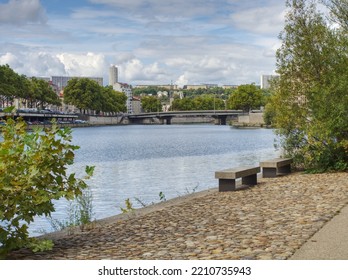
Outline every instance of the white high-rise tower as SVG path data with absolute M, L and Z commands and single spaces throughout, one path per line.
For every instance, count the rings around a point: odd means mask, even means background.
M 114 65 L 112 65 L 109 69 L 109 85 L 113 86 L 114 84 L 118 82 L 118 68 Z

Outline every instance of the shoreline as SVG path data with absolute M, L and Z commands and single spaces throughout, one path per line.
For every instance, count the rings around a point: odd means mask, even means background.
M 97 221 L 89 229 L 71 234 L 61 232 L 45 235 L 55 240 L 54 250 L 35 254 L 23 248 L 8 255 L 10 259 L 198 259 L 237 259 L 252 260 L 260 259 L 281 260 L 288 259 L 321 228 L 341 211 L 348 203 L 348 173 L 306 174 L 294 173 L 287 176 L 268 179 L 260 179 L 257 186 L 233 192 L 220 193 L 215 188 L 173 199 L 137 210 L 133 213 L 122 214 Z

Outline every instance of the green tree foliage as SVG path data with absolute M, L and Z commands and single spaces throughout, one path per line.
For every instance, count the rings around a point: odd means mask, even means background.
M 136 96 L 145 95 L 156 96 L 159 91 L 167 91 L 169 90 L 163 87 L 153 86 L 147 86 L 149 87 L 139 88 L 134 88 L 133 91 L 133 95 Z
M 331 13 L 331 20 L 336 23 L 338 23 L 342 28 L 341 32 L 342 31 L 347 32 L 348 28 L 348 1 L 344 0 L 323 0 L 323 2 L 329 9 Z
M 227 91 L 220 87 L 210 87 L 208 88 L 189 89 L 188 89 L 183 90 L 185 97 L 193 97 L 201 95 L 224 95 L 226 92 Z
M 288 11 L 285 27 L 280 36 L 283 44 L 277 53 L 277 70 L 281 77 L 275 87 L 275 93 L 272 97 L 269 106 L 274 115 L 273 122 L 284 140 L 282 144 L 287 154 L 295 158 L 296 162 L 306 168 L 319 171 L 348 169 L 348 90 L 348 51 L 347 30 L 344 24 L 334 30 L 331 23 L 318 10 L 315 1 L 295 0 L 287 2 Z M 346 1 L 327 1 L 336 5 L 336 12 L 346 5 Z
M 175 98 L 172 103 L 171 108 L 172 111 L 188 111 L 195 110 L 194 98 L 189 97 L 185 97 L 181 99 L 179 98 Z
M 32 78 L 31 81 L 31 85 L 30 83 L 31 88 L 27 91 L 27 95 L 22 96 L 26 98 L 28 102 L 30 107 L 35 107 L 43 109 L 49 104 L 54 105 L 60 106 L 61 104 L 60 100 L 56 93 L 53 90 L 50 84 L 47 82 L 41 79 Z
M 259 109 L 261 105 L 262 106 L 265 105 L 265 98 L 263 92 L 260 88 L 253 84 L 248 84 L 244 85 L 240 85 L 229 97 L 227 101 L 227 107 L 230 109 L 238 110 L 242 110 L 248 112 L 253 109 Z
M 127 98 L 125 94 L 120 92 L 115 91 L 111 86 L 106 86 L 108 87 L 102 88 L 101 94 L 102 92 L 102 99 L 103 101 L 99 110 L 103 112 L 112 112 L 110 113 L 124 112 L 127 110 L 126 105 Z
M 113 113 L 118 112 L 122 112 L 126 111 L 126 102 L 127 98 L 124 93 L 117 92 L 113 90 L 110 86 L 104 88 L 94 81 L 87 78 L 75 78 L 70 80 L 64 90 L 64 102 L 76 106 L 79 110 L 84 113 L 88 110 L 93 110 L 98 112 Z
M 47 104 L 56 105 L 60 105 L 60 101 L 58 97 L 52 89 L 50 85 L 46 81 L 34 78 L 30 79 L 23 75 L 20 75 L 15 72 L 7 65 L 0 65 L 0 106 L 5 107 L 11 105 L 15 98 L 23 99 L 30 107 L 39 107 L 44 108 Z
M 81 194 L 81 191 L 88 186 L 83 180 L 76 178 L 75 174 L 68 174 L 67 166 L 73 164 L 74 158 L 74 151 L 79 148 L 71 144 L 71 132 L 69 128 L 60 129 L 54 124 L 51 128 L 44 130 L 38 129 L 31 133 L 27 132 L 25 122 L 9 118 L 2 128 L 2 134 L 3 140 L 0 144 L 0 256 L 5 254 L 10 250 L 35 244 L 36 241 L 28 237 L 28 226 L 33 220 L 35 216 L 50 216 L 51 212 L 55 211 L 53 200 L 57 200 L 63 197 L 70 200 Z
M 225 108 L 225 101 L 220 98 L 214 95 L 208 94 L 204 94 L 199 96 L 191 97 L 185 97 L 182 99 L 174 99 L 173 103 L 172 104 L 172 110 L 175 111 L 180 111 L 201 110 L 224 110 Z
M 29 90 L 29 83 L 26 79 L 25 76 L 21 76 L 15 72 L 7 65 L 0 65 L 0 96 L 1 106 L 4 107 L 7 105 L 12 104 L 14 98 L 19 97 L 24 97 L 25 93 Z
M 81 112 L 90 109 L 100 108 L 101 104 L 99 104 L 101 93 L 101 88 L 98 83 L 94 81 L 87 78 L 83 78 L 79 79 L 75 78 L 70 80 L 64 90 L 64 102 L 72 105 L 76 106 Z
M 157 97 L 153 96 L 146 96 L 141 99 L 141 103 L 142 107 L 145 112 L 162 112 L 162 106 L 161 102 Z

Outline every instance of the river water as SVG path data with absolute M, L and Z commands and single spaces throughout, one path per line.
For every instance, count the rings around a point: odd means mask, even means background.
M 134 208 L 142 207 L 137 199 L 146 204 L 159 201 L 159 193 L 161 192 L 169 199 L 195 191 L 200 191 L 217 187 L 218 181 L 214 177 L 215 171 L 223 169 L 245 165 L 257 165 L 261 160 L 278 156 L 279 152 L 275 150 L 274 145 L 276 137 L 272 129 L 238 129 L 227 126 L 205 125 L 153 125 L 149 126 L 133 125 L 126 126 L 113 126 L 78 128 L 73 129 L 73 143 L 81 147 L 76 153 L 75 163 L 70 169 L 82 178 L 85 165 L 91 165 L 95 166 L 94 176 L 88 181 L 93 197 L 93 204 L 94 218 L 99 219 L 121 213 L 120 207 L 124 207 L 127 197 L 132 201 Z M 42 233 L 52 231 L 49 221 L 45 218 L 38 217 L 29 228 L 32 236 Z M 67 219 L 67 202 L 62 200 L 56 203 L 56 212 L 52 214 L 53 218 L 60 220 Z

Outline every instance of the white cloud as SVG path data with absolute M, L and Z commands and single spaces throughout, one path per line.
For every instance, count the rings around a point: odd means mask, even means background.
M 117 64 L 120 74 L 120 78 L 126 82 L 130 82 L 132 83 L 136 81 L 137 84 L 148 83 L 154 83 L 157 81 L 162 81 L 168 77 L 166 69 L 160 66 L 158 62 L 148 63 L 150 64 L 145 65 L 142 61 L 137 58 L 131 58 L 125 62 L 124 60 L 121 64 Z
M 61 74 L 65 74 L 64 66 L 55 55 L 52 55 L 48 53 L 40 52 L 25 52 L 21 51 L 16 53 L 7 53 L 1 56 L 0 57 L 0 64 L 9 64 L 16 72 L 20 74 L 24 74 L 28 76 L 47 76 Z
M 19 61 L 15 55 L 11 53 L 8 52 L 1 56 L 0 57 L 0 65 L 6 65 L 4 64 L 12 65 L 12 67 L 18 67 L 19 63 Z
M 186 78 L 185 74 L 181 75 L 175 82 L 175 84 L 179 86 L 180 87 L 184 87 L 182 86 L 187 85 L 189 80 Z
M 103 54 L 88 53 L 84 54 L 60 53 L 58 54 L 39 51 L 40 52 L 27 50 L 15 53 L 6 53 L 0 56 L 0 64 L 9 64 L 17 73 L 26 75 L 27 76 L 49 76 L 60 75 L 83 76 L 94 76 L 103 77 L 107 70 L 107 63 Z
M 79 53 L 81 54 L 63 53 L 57 54 L 57 57 L 62 64 L 63 64 L 65 69 L 65 73 L 71 76 L 96 76 L 100 77 L 105 73 L 108 65 L 103 54 L 97 54 L 89 52 L 85 54 Z
M 281 31 L 284 24 L 285 14 L 285 8 L 281 2 L 282 5 L 269 6 L 265 7 L 258 7 L 250 9 L 239 11 L 230 15 L 231 20 L 234 25 L 239 28 L 257 34 L 273 35 L 275 34 L 277 35 Z
M 48 75 L 103 76 L 106 84 L 109 64 L 115 64 L 119 66 L 120 81 L 132 84 L 160 84 L 175 81 L 181 85 L 185 82 L 191 84 L 211 83 L 232 84 L 258 82 L 260 74 L 271 73 L 275 67 L 275 52 L 279 44 L 277 36 L 281 28 L 282 20 L 277 13 L 283 9 L 283 3 L 279 4 L 279 0 L 256 1 L 222 0 L 209 1 L 203 0 L 170 0 L 166 1 L 150 0 L 89 0 L 97 5 L 85 4 L 58 14 L 48 14 L 49 19 L 46 25 L 31 24 L 0 29 L 0 63 L 7 63 L 19 73 L 27 75 Z M 39 1 L 29 0 L 28 3 L 40 3 Z M 11 0 L 8 5 L 19 1 Z
M 0 23 L 11 24 L 19 25 L 29 23 L 45 23 L 46 19 L 45 11 L 41 4 L 39 0 L 9 0 L 9 2 L 5 4 L 0 4 Z

